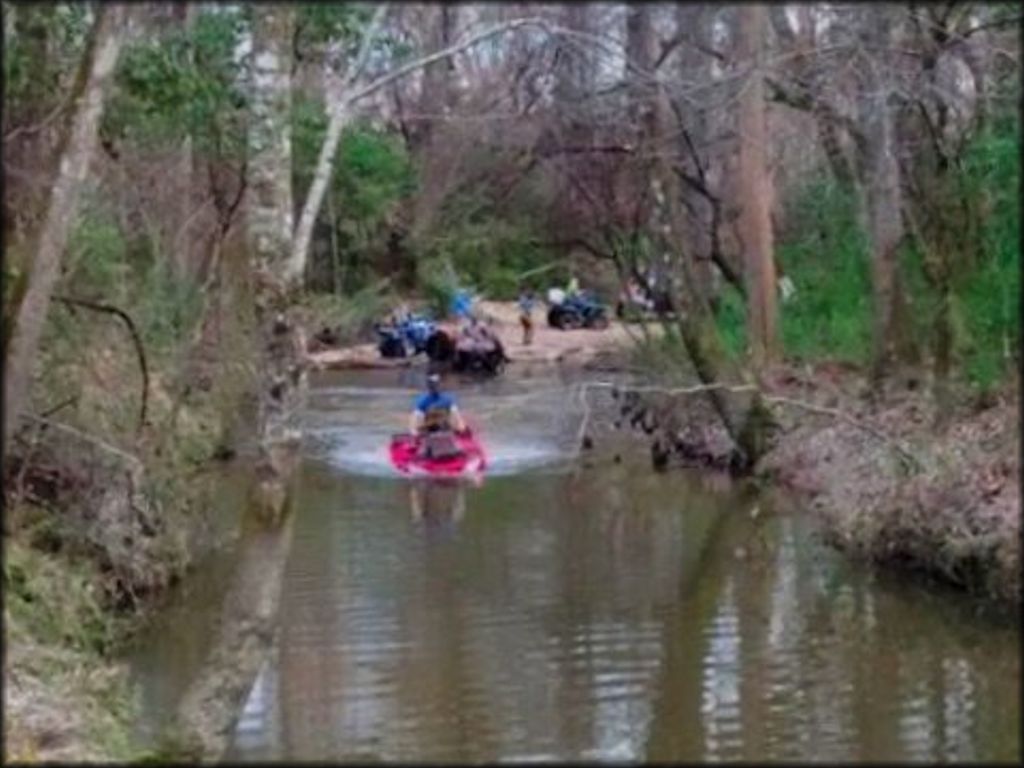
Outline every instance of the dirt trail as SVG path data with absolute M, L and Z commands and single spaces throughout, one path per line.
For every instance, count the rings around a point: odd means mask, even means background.
M 632 330 L 613 318 L 608 328 L 601 330 L 584 329 L 572 330 L 560 330 L 549 327 L 546 320 L 546 308 L 543 304 L 533 309 L 534 329 L 532 344 L 523 345 L 518 306 L 513 302 L 480 301 L 473 306 L 477 316 L 489 323 L 499 337 L 512 364 L 523 362 L 538 363 L 587 362 L 599 355 L 628 348 L 632 341 L 632 335 L 640 335 L 640 329 Z M 366 343 L 343 348 L 326 350 L 310 353 L 309 358 L 314 368 L 323 369 L 406 367 L 414 364 L 412 359 L 382 359 L 374 343 Z M 457 323 L 443 321 L 440 326 L 454 336 L 457 332 Z

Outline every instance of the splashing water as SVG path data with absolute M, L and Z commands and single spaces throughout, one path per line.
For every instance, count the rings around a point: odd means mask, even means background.
M 485 383 L 456 393 L 460 411 L 482 444 L 488 460 L 487 474 L 507 475 L 529 470 L 563 471 L 575 456 L 577 432 L 584 415 L 577 388 L 571 386 L 551 387 L 532 391 L 521 385 L 489 386 Z M 417 392 L 411 389 L 341 386 L 311 390 L 306 431 L 310 438 L 310 451 L 315 458 L 354 474 L 380 476 L 398 476 L 389 460 L 388 447 L 392 435 L 406 430 L 411 406 Z

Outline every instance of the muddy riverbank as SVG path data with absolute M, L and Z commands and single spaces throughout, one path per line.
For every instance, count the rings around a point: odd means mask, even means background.
M 935 426 L 938 415 L 929 396 L 920 388 L 889 389 L 882 398 L 872 397 L 865 377 L 851 366 L 826 363 L 814 366 L 779 366 L 762 377 L 762 392 L 770 404 L 777 423 L 768 450 L 754 469 L 764 483 L 789 490 L 822 523 L 830 543 L 855 558 L 944 581 L 1015 614 L 1020 598 L 1020 471 L 1018 390 L 1015 383 L 982 398 L 963 389 L 942 417 L 942 427 Z M 727 470 L 733 444 L 702 395 L 677 398 L 646 392 L 631 404 L 623 424 L 648 435 L 656 462 Z
M 844 418 L 798 412 L 800 408 L 782 409 L 783 432 L 757 469 L 763 477 L 795 491 L 824 522 L 830 541 L 844 552 L 878 564 L 917 572 L 966 589 L 1016 615 L 1021 595 L 1020 558 L 1020 473 L 1018 389 L 1007 387 L 997 396 L 980 400 L 966 395 L 945 416 L 945 428 L 935 429 L 935 408 L 917 391 L 898 393 L 875 405 L 860 396 L 867 383 L 854 372 L 812 375 L 783 374 L 773 389 L 780 394 L 844 414 Z

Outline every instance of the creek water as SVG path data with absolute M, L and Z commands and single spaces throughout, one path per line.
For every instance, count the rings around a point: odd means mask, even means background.
M 281 585 L 277 637 L 237 716 L 226 757 L 233 761 L 268 760 L 479 762 L 549 760 L 678 761 L 742 760 L 1019 760 L 1019 628 L 979 614 L 965 598 L 853 565 L 821 542 L 812 518 L 714 476 L 680 471 L 653 473 L 644 454 L 603 441 L 581 457 L 572 454 L 581 412 L 562 379 L 551 377 L 459 386 L 460 402 L 491 455 L 495 472 L 478 485 L 418 485 L 390 475 L 382 448 L 388 434 L 402 428 L 415 381 L 390 373 L 328 377 L 312 392 L 311 432 Z M 202 666 L 237 559 L 225 552 L 198 571 L 141 641 L 132 658 L 144 703 L 140 733 L 153 736 Z

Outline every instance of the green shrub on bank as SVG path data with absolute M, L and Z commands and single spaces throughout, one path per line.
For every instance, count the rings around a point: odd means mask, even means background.
M 778 244 L 778 260 L 797 290 L 790 300 L 779 304 L 781 339 L 786 355 L 799 360 L 828 358 L 866 364 L 870 352 L 871 330 L 871 289 L 867 244 L 856 217 L 857 204 L 853 191 L 826 179 L 811 184 L 797 195 L 792 203 L 790 236 Z
M 1012 119 L 996 122 L 991 130 L 977 139 L 968 150 L 966 159 L 964 189 L 981 203 L 981 263 L 958 284 L 956 291 L 962 307 L 961 315 L 965 338 L 962 353 L 965 372 L 970 380 L 980 386 L 989 387 L 1009 371 L 1015 369 L 1019 360 L 1021 291 L 1020 258 L 1020 148 L 1019 117 L 1014 115 Z
M 433 240 L 429 247 L 428 258 L 450 263 L 462 280 L 477 287 L 487 298 L 497 300 L 514 300 L 518 294 L 521 275 L 547 263 L 553 258 L 549 251 L 538 244 L 539 237 L 527 222 L 509 220 L 488 214 L 475 218 L 461 218 L 457 213 L 450 213 L 447 223 L 438 229 L 442 233 Z
M 777 259 L 797 289 L 793 298 L 779 305 L 781 342 L 786 358 L 798 360 L 837 359 L 865 365 L 870 356 L 872 304 L 869 253 L 866 237 L 857 221 L 857 202 L 853 192 L 824 177 L 811 183 L 793 197 L 787 208 L 788 232 L 777 244 Z M 968 148 L 958 188 L 980 211 L 979 259 L 971 264 L 969 254 L 956 254 L 951 314 L 955 362 L 968 380 L 980 387 L 992 387 L 1018 364 L 1020 339 L 1020 231 L 1019 136 L 1016 119 L 997 122 Z M 922 255 L 912 243 L 901 248 L 901 272 L 907 306 L 908 335 L 924 350 L 928 347 L 938 310 L 937 299 L 923 274 Z M 728 285 L 720 298 L 716 319 L 727 350 L 741 355 L 746 345 L 745 307 L 739 295 Z

